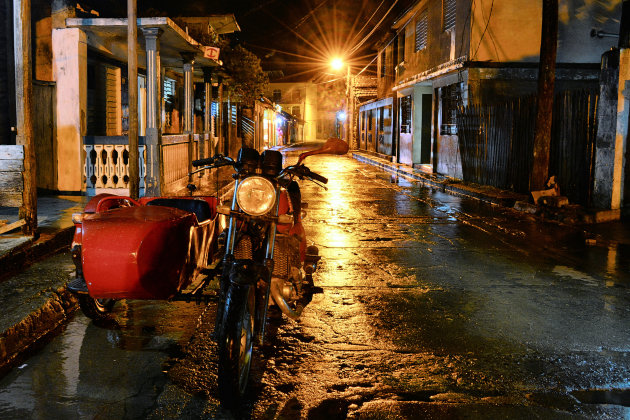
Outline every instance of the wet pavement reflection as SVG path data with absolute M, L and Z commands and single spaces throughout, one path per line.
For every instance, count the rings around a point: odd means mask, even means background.
M 193 304 L 132 301 L 119 303 L 114 307 L 115 316 L 112 322 L 96 325 L 79 312 L 63 331 L 42 349 L 0 380 L 0 418 L 6 419 L 99 418 L 114 419 L 131 418 L 144 418 L 151 413 L 157 398 L 167 381 L 164 364 L 171 358 L 178 356 L 193 332 L 198 318 L 203 308 Z

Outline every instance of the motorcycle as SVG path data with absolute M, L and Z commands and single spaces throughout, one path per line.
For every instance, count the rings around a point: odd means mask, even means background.
M 300 154 L 297 164 L 282 168 L 282 153 L 268 149 L 259 155 L 255 149 L 241 148 L 237 161 L 221 155 L 193 162 L 195 166 L 207 165 L 200 170 L 230 165 L 236 170 L 234 191 L 231 206 L 219 206 L 216 211 L 229 217 L 228 227 L 221 239 L 225 252 L 222 260 L 215 330 L 219 354 L 218 385 L 219 397 L 224 405 L 233 406 L 241 399 L 247 386 L 254 342 L 262 343 L 270 298 L 288 318 L 298 319 L 304 307 L 305 289 L 312 285 L 312 275 L 320 258 L 316 246 L 306 247 L 306 237 L 302 221 L 304 216 L 300 190 L 295 178 L 306 179 L 322 184 L 328 183 L 326 178 L 310 170 L 303 162 L 306 157 L 317 154 L 345 154 L 348 150 L 347 142 L 332 137 L 319 149 Z
M 81 309 L 89 317 L 96 320 L 107 318 L 117 299 L 160 299 L 205 302 L 218 300 L 214 338 L 218 341 L 218 388 L 220 401 L 228 407 L 236 405 L 245 393 L 251 365 L 254 343 L 263 341 L 269 303 L 275 303 L 288 318 L 298 319 L 307 301 L 307 292 L 313 283 L 312 275 L 320 258 L 316 247 L 308 246 L 302 220 L 305 214 L 297 178 L 310 180 L 322 186 L 328 182 L 326 178 L 310 170 L 303 162 L 308 156 L 320 154 L 345 154 L 348 150 L 348 143 L 332 137 L 321 148 L 300 154 L 297 164 L 284 167 L 282 153 L 267 149 L 261 154 L 250 148 L 242 147 L 236 160 L 223 155 L 192 161 L 197 169 L 190 174 L 230 165 L 235 171 L 231 205 L 223 205 L 218 197 L 209 196 L 133 198 L 104 194 L 94 196 L 81 214 L 73 215 L 75 230 L 71 251 L 77 274 L 67 287 L 77 295 Z M 210 284 L 217 276 L 219 280 L 218 291 L 210 290 Z

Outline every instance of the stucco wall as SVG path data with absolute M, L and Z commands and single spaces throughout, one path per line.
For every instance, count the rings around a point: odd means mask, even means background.
M 471 15 L 470 59 L 477 61 L 514 61 L 537 62 L 540 50 L 542 15 L 542 6 L 541 1 L 521 0 L 493 1 L 476 2 Z M 592 63 L 599 62 L 601 54 L 617 43 L 616 38 L 594 38 L 589 35 L 592 28 L 618 34 L 622 0 L 559 0 L 559 20 L 557 62 Z
M 414 8 L 407 20 L 401 21 L 398 34 L 406 36 L 404 66 L 399 67 L 397 81 L 403 80 L 420 72 L 433 68 L 449 61 L 453 58 L 457 58 L 468 54 L 469 42 L 469 36 L 467 20 L 470 6 L 470 0 L 461 0 L 457 2 L 455 31 L 444 31 L 442 27 L 442 0 L 429 0 L 419 2 Z M 428 14 L 428 33 L 427 46 L 419 51 L 415 52 L 415 31 L 416 21 L 421 12 L 426 9 Z

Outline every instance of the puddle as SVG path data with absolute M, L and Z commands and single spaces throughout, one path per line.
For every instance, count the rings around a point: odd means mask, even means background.
M 630 389 L 614 389 L 610 390 L 577 390 L 570 393 L 582 403 L 591 404 L 601 404 L 618 405 L 628 407 L 630 407 Z

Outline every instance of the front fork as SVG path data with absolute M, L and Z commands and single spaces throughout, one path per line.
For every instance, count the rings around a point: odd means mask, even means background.
M 230 216 L 228 231 L 225 247 L 226 251 L 223 261 L 223 266 L 219 284 L 219 299 L 215 324 L 215 337 L 220 340 L 223 335 L 224 328 L 222 321 L 228 304 L 226 298 L 230 285 L 234 283 L 250 283 L 256 288 L 255 331 L 259 344 L 261 345 L 264 337 L 270 291 L 271 278 L 273 271 L 273 258 L 277 225 L 275 221 L 269 224 L 267 234 L 267 245 L 264 262 L 260 264 L 252 260 L 237 260 L 234 256 L 236 245 L 237 221 L 234 216 Z M 231 207 L 232 213 L 238 210 L 238 205 L 236 201 L 236 196 L 239 180 L 235 180 L 234 193 Z M 279 208 L 280 186 L 276 192 L 276 202 L 272 213 L 277 217 Z

